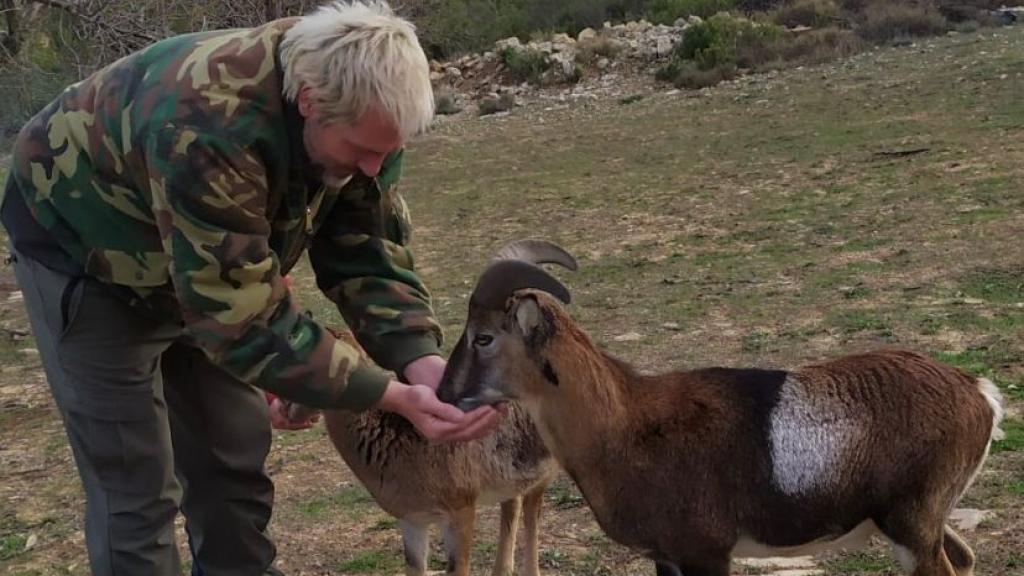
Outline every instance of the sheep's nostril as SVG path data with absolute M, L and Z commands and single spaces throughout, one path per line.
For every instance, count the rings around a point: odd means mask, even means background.
M 456 405 L 458 408 L 464 412 L 469 412 L 485 404 L 480 398 L 472 397 L 466 397 L 458 401 Z

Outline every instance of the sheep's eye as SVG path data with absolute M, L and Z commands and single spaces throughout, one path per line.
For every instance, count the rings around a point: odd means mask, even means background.
M 494 338 L 490 335 L 484 334 L 476 335 L 473 342 L 475 347 L 485 347 L 491 344 Z

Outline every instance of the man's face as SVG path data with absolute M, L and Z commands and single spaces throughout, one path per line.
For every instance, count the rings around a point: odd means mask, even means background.
M 304 89 L 299 93 L 299 110 L 306 120 L 303 137 L 307 152 L 312 162 L 324 169 L 324 182 L 329 185 L 339 185 L 357 172 L 373 177 L 377 175 L 385 158 L 403 144 L 400 133 L 392 120 L 378 107 L 372 106 L 353 123 L 323 123 L 308 90 Z

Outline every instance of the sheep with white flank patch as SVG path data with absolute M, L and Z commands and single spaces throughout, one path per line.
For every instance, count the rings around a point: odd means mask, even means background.
M 570 291 L 535 263 L 557 263 L 575 269 L 575 260 L 556 246 L 541 241 L 523 241 L 510 251 L 529 254 L 530 258 L 497 260 L 481 275 L 470 300 L 468 320 L 441 384 L 442 396 L 466 409 L 510 400 L 526 408 L 554 456 L 575 481 L 603 530 L 615 541 L 643 551 L 656 562 L 658 576 L 728 576 L 732 557 L 802 555 L 832 548 L 853 548 L 875 533 L 889 541 L 900 564 L 913 576 L 966 576 L 973 573 L 974 553 L 946 522 L 949 514 L 982 467 L 1002 415 L 1000 394 L 994 384 L 910 351 L 889 350 L 850 356 L 793 370 L 711 368 L 646 376 L 597 348 L 564 308 Z

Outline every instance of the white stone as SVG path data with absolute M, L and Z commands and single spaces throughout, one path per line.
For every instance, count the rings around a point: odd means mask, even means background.
M 499 52 L 504 49 L 517 49 L 522 47 L 520 40 L 516 37 L 511 37 L 504 39 L 500 40 L 495 43 L 495 50 Z
M 972 531 L 976 529 L 979 524 L 993 515 L 992 511 L 973 509 L 959 508 L 953 510 L 949 517 L 950 522 L 956 526 L 959 530 L 966 531 Z
M 574 44 L 575 40 L 567 34 L 563 33 L 558 33 L 553 35 L 551 39 L 552 43 L 559 44 Z
M 593 39 L 597 37 L 597 32 L 593 29 L 588 27 L 580 31 L 576 39 L 581 42 Z M 604 27 L 609 27 L 609 23 L 605 22 L 606 26 Z
M 672 51 L 674 44 L 671 38 L 666 36 L 659 36 L 656 41 L 656 54 L 660 57 L 668 56 Z

